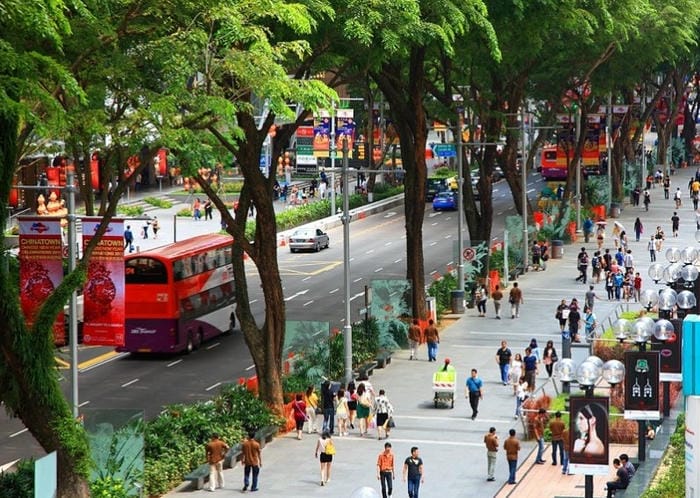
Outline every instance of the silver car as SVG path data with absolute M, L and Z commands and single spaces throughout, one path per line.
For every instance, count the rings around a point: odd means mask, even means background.
M 290 252 L 294 253 L 300 250 L 311 250 L 318 252 L 323 248 L 329 248 L 329 236 L 319 228 L 302 228 L 293 232 L 289 239 L 289 244 Z

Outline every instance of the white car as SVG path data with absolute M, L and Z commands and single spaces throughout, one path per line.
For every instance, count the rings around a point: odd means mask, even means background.
M 288 245 L 291 253 L 301 250 L 312 250 L 318 253 L 321 249 L 329 247 L 329 236 L 319 228 L 300 228 L 293 232 L 289 239 Z

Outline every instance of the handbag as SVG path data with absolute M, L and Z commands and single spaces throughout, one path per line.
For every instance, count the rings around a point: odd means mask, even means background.
M 558 357 L 556 351 L 552 351 L 552 354 L 550 356 L 552 362 L 556 362 L 558 361 Z
M 395 423 L 394 422 L 393 417 L 390 416 L 387 420 L 385 424 L 385 427 L 388 428 L 393 428 L 395 427 Z

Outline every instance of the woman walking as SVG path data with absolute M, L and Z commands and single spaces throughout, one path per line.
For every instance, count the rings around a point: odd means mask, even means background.
M 357 390 L 357 417 L 359 420 L 359 428 L 361 437 L 367 433 L 368 429 L 368 420 L 370 413 L 370 409 L 372 405 L 372 401 L 370 393 L 365 388 L 364 383 L 360 383 Z
M 295 421 L 297 434 L 297 439 L 300 440 L 302 439 L 303 427 L 307 417 L 306 410 L 306 406 L 303 400 L 303 396 L 299 393 L 300 394 L 296 394 L 295 400 L 292 405 L 293 413 Z
M 522 404 L 527 398 L 529 394 L 528 384 L 524 377 L 519 378 L 517 383 L 515 396 L 516 398 L 516 407 L 514 417 L 515 420 L 522 416 Z
M 523 376 L 523 361 L 522 357 L 520 353 L 516 353 L 511 363 L 509 374 L 510 383 L 513 387 L 513 391 L 514 395 L 517 394 L 517 390 L 519 383 L 520 378 Z
M 306 413 L 307 429 L 307 433 L 317 432 L 317 428 L 316 419 L 318 403 L 318 397 L 316 393 L 313 385 L 309 385 L 307 389 L 304 398 L 305 407 Z
M 348 401 L 348 409 L 349 415 L 348 419 L 349 427 L 354 430 L 354 422 L 356 417 L 357 411 L 357 396 L 354 382 L 350 381 L 347 386 L 346 396 Z
M 569 314 L 569 307 L 566 303 L 566 299 L 562 299 L 560 304 L 556 307 L 555 318 L 558 320 L 561 332 L 564 332 L 568 318 Z
M 549 378 L 551 378 L 553 373 L 553 369 L 554 363 L 558 362 L 558 357 L 552 340 L 548 340 L 546 344 L 543 354 L 543 361 L 547 373 Z
M 338 432 L 339 436 L 348 436 L 348 420 L 349 416 L 348 401 L 343 388 L 340 388 L 337 394 L 337 398 L 335 410 L 338 423 Z
M 334 443 L 329 432 L 324 431 L 318 441 L 315 450 L 315 457 L 319 458 L 321 479 L 320 483 L 321 487 L 330 482 L 332 461 L 336 452 Z
M 634 229 L 637 243 L 638 242 L 640 241 L 640 237 L 643 232 L 643 225 L 639 217 L 637 217 L 634 224 Z
M 381 434 L 383 430 L 385 434 L 385 438 L 388 438 L 391 428 L 390 423 L 392 419 L 394 408 L 386 396 L 384 389 L 380 389 L 379 394 L 376 398 L 374 403 L 376 418 L 378 440 L 382 439 Z
M 579 311 L 578 304 L 574 299 L 570 305 L 569 322 L 569 334 L 571 342 L 580 342 L 579 335 L 579 331 L 580 325 L 581 315 Z
M 488 297 L 486 289 L 482 283 L 477 289 L 475 293 L 475 299 L 477 303 L 477 309 L 480 317 L 486 317 L 486 305 Z

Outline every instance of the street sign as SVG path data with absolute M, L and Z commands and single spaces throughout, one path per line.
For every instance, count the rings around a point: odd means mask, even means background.
M 454 144 L 434 144 L 432 147 L 434 152 L 437 157 L 456 157 L 456 150 Z
M 470 262 L 474 260 L 476 256 L 475 250 L 471 247 L 468 247 L 464 249 L 463 254 L 463 258 L 465 261 Z

